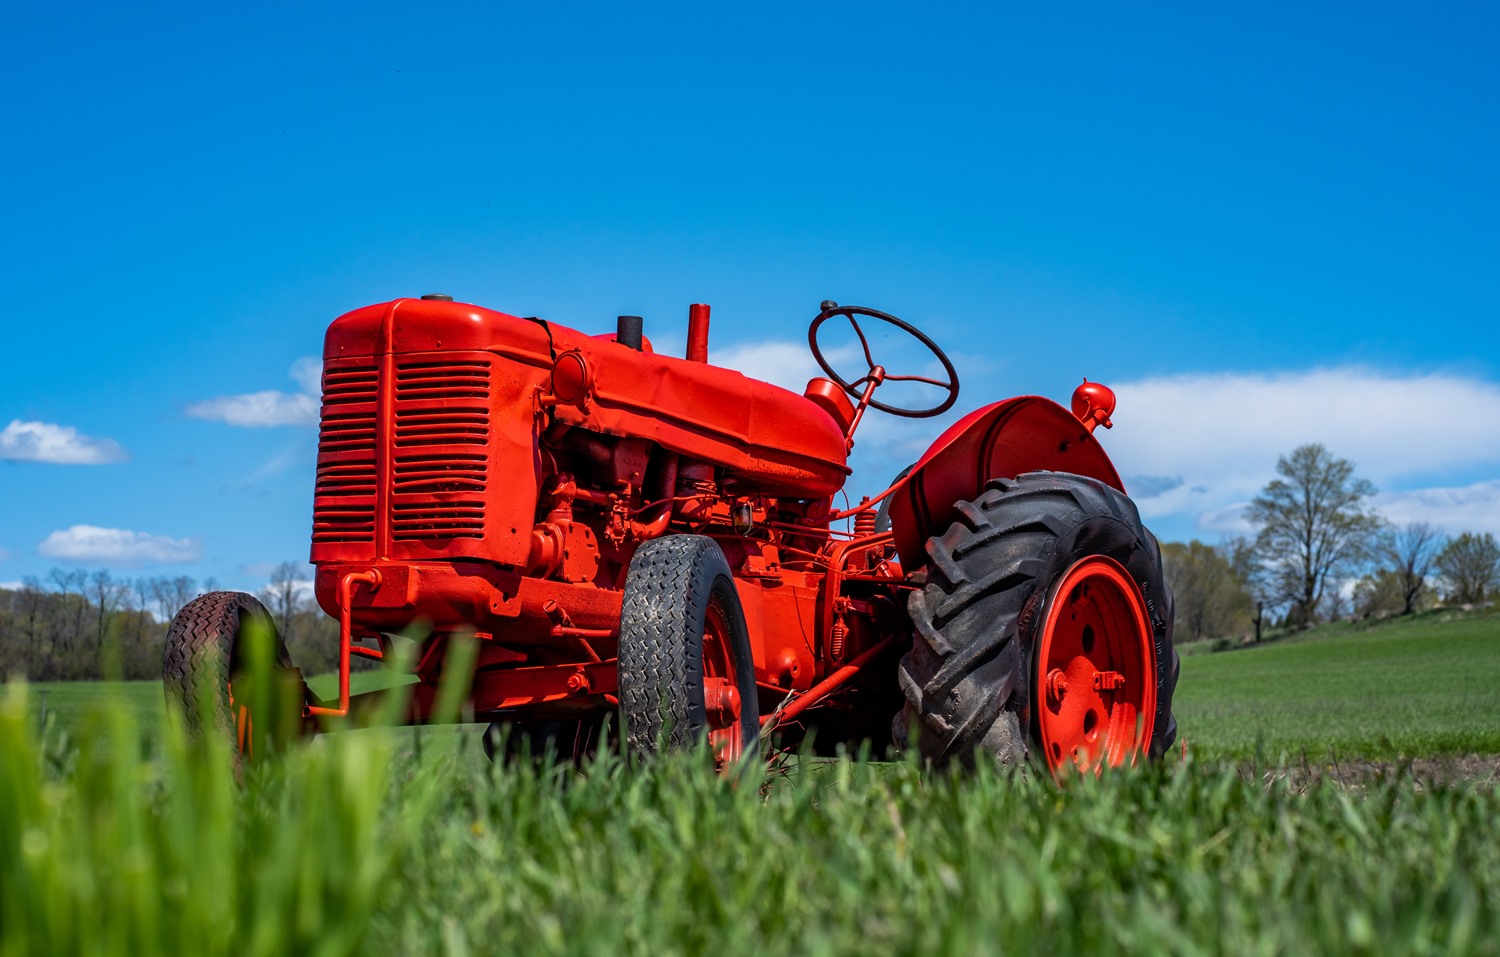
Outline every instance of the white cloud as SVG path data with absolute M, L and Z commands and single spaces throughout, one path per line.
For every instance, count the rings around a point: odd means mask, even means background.
M 276 391 L 265 391 L 243 395 L 220 397 L 201 401 L 187 407 L 187 414 L 192 417 L 225 422 L 232 425 L 251 427 L 265 427 L 291 425 L 316 425 L 318 420 L 319 404 L 316 398 L 303 394 L 289 394 Z
M 316 425 L 319 417 L 321 362 L 313 357 L 302 357 L 293 364 L 288 374 L 298 385 L 301 391 L 294 393 L 271 390 L 239 395 L 212 398 L 188 405 L 186 412 L 191 417 L 224 422 L 232 425 L 248 427 L 299 426 Z
M 805 342 L 797 343 L 781 340 L 765 340 L 758 342 L 732 344 L 711 352 L 709 361 L 714 365 L 738 371 L 748 377 L 771 383 L 801 394 L 810 378 L 824 375 L 813 358 Z
M 7 581 L 5 582 L 0 582 L 0 590 L 11 591 L 19 591 L 23 590 L 25 586 L 23 582 L 19 581 Z
M 294 362 L 289 372 L 290 377 L 299 385 L 301 392 L 308 395 L 317 396 L 321 394 L 322 361 L 314 357 L 301 357 Z
M 1245 504 L 1275 475 L 1276 460 L 1303 443 L 1322 442 L 1333 454 L 1353 461 L 1358 475 L 1371 479 L 1383 492 L 1374 503 L 1394 521 L 1428 520 L 1455 531 L 1497 525 L 1495 483 L 1483 482 L 1464 488 L 1422 488 L 1450 473 L 1500 467 L 1500 418 L 1483 411 L 1500 407 L 1500 384 L 1457 374 L 1393 375 L 1353 366 L 1297 372 L 1196 374 L 1114 384 L 1119 400 L 1113 432 L 1100 434 L 1122 475 L 1181 477 L 1180 486 L 1144 483 L 1137 498 L 1144 516 L 1154 523 L 1170 523 L 1181 529 L 1238 534 L 1249 529 L 1241 514 Z
M 112 439 L 96 439 L 79 433 L 76 428 L 40 422 L 29 422 L 15 419 L 0 434 L 0 458 L 16 460 L 75 465 L 99 465 L 125 461 L 128 457 L 123 448 Z
M 1199 514 L 1196 521 L 1196 529 L 1208 532 L 1217 532 L 1232 536 L 1250 536 L 1255 534 L 1256 530 L 1245 515 L 1249 502 L 1244 500 L 1225 507 L 1210 509 Z M 1149 511 L 1143 507 L 1143 513 Z
M 1459 487 L 1435 487 L 1379 493 L 1373 498 L 1373 505 L 1388 521 L 1399 526 L 1414 522 L 1428 522 L 1446 534 L 1454 535 L 1464 532 L 1489 532 L 1500 537 L 1500 479 L 1482 481 Z M 1252 535 L 1255 529 L 1244 516 L 1249 501 L 1240 501 L 1224 507 L 1206 510 L 1195 518 L 1198 530 L 1235 535 Z
M 1447 488 L 1431 488 L 1385 493 L 1376 496 L 1375 503 L 1390 521 L 1399 525 L 1417 521 L 1427 521 L 1452 535 L 1466 531 L 1491 533 L 1500 537 L 1500 479 L 1477 482 L 1468 486 Z
M 197 560 L 201 555 L 201 543 L 195 538 L 180 539 L 140 532 L 83 525 L 75 525 L 67 529 L 53 532 L 39 544 L 38 551 L 44 556 L 70 561 L 112 564 L 134 564 L 144 562 L 184 562 Z

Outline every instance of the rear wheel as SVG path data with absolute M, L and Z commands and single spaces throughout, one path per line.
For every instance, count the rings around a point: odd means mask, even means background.
M 907 703 L 902 720 L 917 732 L 920 751 L 932 761 L 972 763 L 980 754 L 1014 767 L 1033 752 L 1055 774 L 1070 768 L 1093 770 L 1163 755 L 1177 737 L 1171 704 L 1179 663 L 1172 643 L 1172 597 L 1163 580 L 1159 547 L 1127 496 L 1095 480 L 1065 473 L 1038 472 L 991 482 L 976 500 L 959 504 L 960 520 L 928 543 L 927 583 L 908 601 L 917 636 L 898 674 Z
M 622 602 L 619 653 L 619 691 L 627 747 L 637 755 L 690 748 L 706 737 L 718 767 L 724 768 L 759 749 L 759 714 L 748 630 L 730 569 L 718 545 L 706 536 L 674 535 L 648 541 L 637 550 L 629 566 Z
M 164 688 L 169 707 L 180 708 L 190 739 L 212 734 L 222 735 L 232 743 L 237 759 L 251 758 L 260 750 L 298 735 L 302 726 L 306 687 L 274 625 L 274 621 L 259 600 L 246 593 L 214 592 L 200 596 L 183 607 L 169 624 L 163 656 Z

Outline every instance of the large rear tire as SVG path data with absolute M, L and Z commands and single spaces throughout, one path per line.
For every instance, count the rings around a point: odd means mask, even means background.
M 168 705 L 181 710 L 189 738 L 196 739 L 212 733 L 228 739 L 239 761 L 253 756 L 257 747 L 282 742 L 300 733 L 307 690 L 269 613 L 255 596 L 234 592 L 213 592 L 200 596 L 183 607 L 168 626 L 163 659 L 164 689 Z M 261 675 L 271 679 L 256 686 Z
M 672 535 L 644 542 L 630 562 L 623 594 L 618 658 L 620 703 L 628 749 L 637 756 L 688 749 L 706 738 L 721 770 L 758 751 L 759 714 L 753 662 L 746 621 L 727 561 L 718 545 L 710 538 L 693 535 Z
M 958 504 L 959 521 L 927 543 L 927 581 L 908 600 L 917 635 L 897 674 L 907 703 L 897 722 L 914 731 L 921 754 L 936 763 L 973 763 L 983 754 L 1006 766 L 1020 766 L 1032 753 L 1055 775 L 1069 768 L 1096 769 L 1164 755 L 1177 736 L 1171 704 L 1180 664 L 1172 642 L 1173 600 L 1163 578 L 1159 546 L 1127 496 L 1094 479 L 1066 473 L 1038 472 L 990 482 L 978 499 Z

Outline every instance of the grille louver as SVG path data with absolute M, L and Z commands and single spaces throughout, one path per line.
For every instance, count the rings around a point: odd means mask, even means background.
M 484 492 L 486 488 L 488 459 L 484 451 L 490 436 L 490 368 L 487 359 L 445 362 L 408 362 L 396 366 L 392 473 L 391 536 L 398 541 L 482 538 L 484 533 Z
M 323 378 L 323 404 L 320 422 L 318 465 L 314 504 L 313 543 L 365 543 L 374 541 L 375 519 L 378 371 L 373 365 L 325 370 Z

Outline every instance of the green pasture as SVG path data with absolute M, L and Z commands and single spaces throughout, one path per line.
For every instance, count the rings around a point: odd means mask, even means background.
M 1475 753 L 1500 755 L 1500 614 L 1466 614 L 1440 611 L 1408 619 L 1362 624 L 1339 623 L 1261 645 L 1223 652 L 1184 654 L 1175 704 L 1182 736 L 1199 758 L 1325 763 L 1330 760 L 1395 760 Z M 31 707 L 39 712 L 44 705 L 62 729 L 75 728 L 89 705 L 106 698 L 130 710 L 146 729 L 159 725 L 164 711 L 160 682 L 46 683 L 32 688 Z M 389 671 L 354 674 L 354 691 L 391 684 Z M 312 677 L 315 690 L 330 697 L 337 689 L 333 675 Z M 420 739 L 428 744 L 452 743 L 454 735 L 428 728 Z M 416 747 L 417 736 L 407 731 L 403 740 Z
M 1341 626 L 1259 648 L 1185 658 L 1178 713 L 1191 745 L 1188 759 L 1058 785 L 1034 775 L 936 774 L 909 763 L 808 760 L 717 778 L 699 753 L 632 767 L 608 751 L 583 771 L 522 761 L 493 767 L 481 757 L 473 727 L 336 734 L 235 772 L 224 742 L 184 743 L 153 682 L 0 688 L 0 954 L 705 954 L 938 954 L 1067 953 L 1180 954 L 1500 954 L 1500 852 L 1495 851 L 1500 789 L 1493 775 L 1422 780 L 1396 761 L 1354 780 L 1305 774 L 1309 761 L 1498 751 L 1494 696 L 1483 692 L 1500 659 L 1496 617 L 1434 618 L 1369 627 Z
M 1500 615 L 1439 612 L 1413 618 L 1371 623 L 1338 623 L 1263 645 L 1219 653 L 1184 655 L 1175 704 L 1180 727 L 1191 748 L 1208 757 L 1303 760 L 1394 759 L 1476 753 L 1500 753 Z
M 168 724 L 147 744 L 129 707 L 91 712 L 77 724 L 70 744 L 36 731 L 26 690 L 13 688 L 0 704 L 0 954 L 649 954 L 653 955 L 1117 953 L 1128 954 L 1500 954 L 1500 856 L 1493 845 L 1500 793 L 1493 784 L 1423 784 L 1397 776 L 1353 788 L 1261 778 L 1197 759 L 1057 785 L 1037 777 L 932 774 L 910 764 L 806 761 L 773 776 L 714 777 L 701 753 L 632 767 L 607 753 L 583 772 L 522 762 L 493 767 L 452 749 L 416 763 L 389 733 L 333 735 L 235 775 L 222 742 L 189 748 Z

